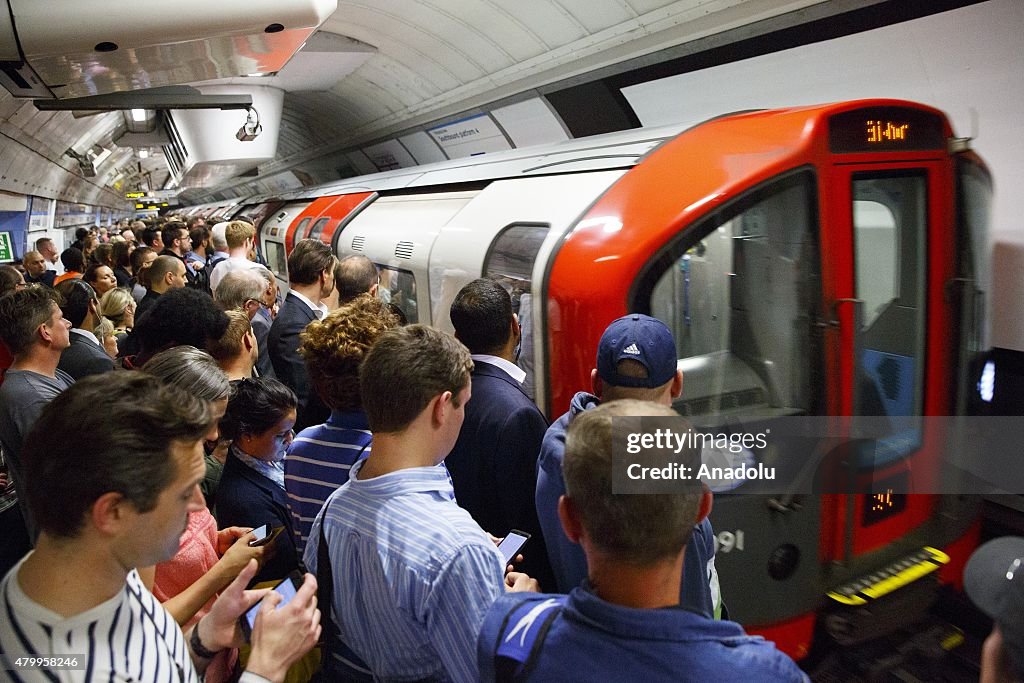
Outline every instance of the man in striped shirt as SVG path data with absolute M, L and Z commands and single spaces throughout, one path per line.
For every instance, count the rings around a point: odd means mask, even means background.
M 15 681 L 136 681 L 176 683 L 195 680 L 217 651 L 241 645 L 237 619 L 266 594 L 252 633 L 252 653 L 242 682 L 282 681 L 289 666 L 314 645 L 320 633 L 315 580 L 310 575 L 290 603 L 277 609 L 280 594 L 243 590 L 256 571 L 256 562 L 251 563 L 214 603 L 210 612 L 185 634 L 142 583 L 135 567 L 154 565 L 175 555 L 189 514 L 205 505 L 197 486 L 205 472 L 202 443 L 213 422 L 210 407 L 178 387 L 167 386 L 141 373 L 105 373 L 78 382 L 47 405 L 24 445 L 26 494 L 40 531 L 37 546 L 0 582 L 0 650 L 7 658 L 5 675 Z
M 535 580 L 513 571 L 503 577 L 503 561 L 491 539 L 455 501 L 451 483 L 441 463 L 457 439 L 470 395 L 470 373 L 473 363 L 467 350 L 451 336 L 420 324 L 393 329 L 382 334 L 365 358 L 359 374 L 362 402 L 374 439 L 372 455 L 353 466 L 347 483 L 331 495 L 312 528 L 304 555 L 306 566 L 333 577 L 331 606 L 338 633 L 329 641 L 324 664 L 328 681 L 363 677 L 387 680 L 475 681 L 479 678 L 474 646 L 485 612 L 503 590 L 538 590 Z M 344 655 L 349 648 L 366 664 L 359 669 Z M 317 566 L 323 558 L 330 568 Z M 326 538 L 326 552 L 318 552 Z
M 367 295 L 359 297 L 328 315 L 324 320 L 310 322 L 302 336 L 299 352 L 304 358 L 314 388 L 332 412 L 326 423 L 301 430 L 289 447 L 285 465 L 285 484 L 299 555 L 303 552 L 313 521 L 329 495 L 348 481 L 350 466 L 370 453 L 371 434 L 360 396 L 358 371 L 364 356 L 382 333 L 398 325 L 398 320 L 382 302 Z

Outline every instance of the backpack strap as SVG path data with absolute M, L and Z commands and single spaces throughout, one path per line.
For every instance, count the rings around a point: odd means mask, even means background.
M 527 680 L 537 660 L 545 638 L 552 624 L 561 612 L 568 596 L 558 595 L 541 600 L 528 600 L 518 601 L 507 613 L 499 629 L 494 651 L 495 680 L 499 683 L 508 683 Z

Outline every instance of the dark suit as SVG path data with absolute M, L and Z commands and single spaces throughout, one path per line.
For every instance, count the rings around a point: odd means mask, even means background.
M 24 279 L 27 284 L 40 284 L 52 288 L 54 285 L 54 281 L 57 275 L 55 271 L 50 270 L 46 270 L 39 277 L 34 277 L 27 273 L 24 274 Z
M 457 503 L 469 512 L 482 528 L 499 537 L 514 528 L 529 532 L 533 536 L 523 552 L 525 560 L 521 569 L 540 582 L 542 589 L 555 590 L 555 585 L 534 503 L 536 484 L 537 457 L 548 425 L 544 417 L 519 384 L 502 369 L 489 363 L 477 361 L 471 376 L 471 398 L 466 407 L 464 422 L 457 442 L 445 461 L 452 478 Z
M 89 375 L 98 374 L 111 371 L 115 368 L 113 361 L 102 347 L 80 334 L 71 331 L 70 338 L 70 346 L 63 350 L 58 364 L 58 368 L 77 380 Z
M 252 329 L 258 345 L 258 357 L 256 365 L 260 377 L 265 378 L 274 378 L 275 376 L 269 353 L 268 342 L 269 334 L 272 322 L 265 308 L 261 306 L 254 316 L 251 321 Z
M 271 528 L 283 525 L 284 531 L 279 534 L 274 544 L 273 557 L 263 565 L 254 579 L 257 583 L 281 578 L 299 567 L 285 489 L 280 488 L 269 479 L 240 461 L 232 453 L 226 461 L 216 494 L 216 517 L 219 528 L 234 526 L 258 527 L 268 523 Z
M 271 325 L 268 337 L 269 355 L 276 378 L 294 391 L 298 399 L 297 418 L 294 428 L 296 433 L 309 426 L 323 423 L 329 415 L 329 411 L 312 388 L 304 360 L 298 352 L 300 334 L 310 322 L 318 319 L 316 315 L 306 304 L 293 294 L 289 292 L 277 316 Z

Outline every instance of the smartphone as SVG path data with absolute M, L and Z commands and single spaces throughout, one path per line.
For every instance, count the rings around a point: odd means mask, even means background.
M 497 547 L 502 555 L 504 565 L 508 565 L 514 559 L 531 535 L 523 531 L 512 529 L 506 536 Z
M 272 590 L 278 593 L 282 596 L 282 600 L 277 604 L 277 609 L 279 609 L 288 603 L 296 595 L 298 588 L 302 585 L 303 577 L 298 571 L 291 573 L 284 579 L 275 586 Z M 239 623 L 246 641 L 250 641 L 256 618 L 262 604 L 262 599 L 239 618 Z
M 254 538 L 249 542 L 249 546 L 253 547 L 261 545 L 268 535 L 270 528 L 268 524 L 265 524 L 253 530 Z
M 280 533 L 284 530 L 283 526 L 274 527 L 267 533 L 268 525 L 264 525 L 254 530 L 256 538 L 248 543 L 250 547 L 254 547 L 268 545 L 274 541 Z

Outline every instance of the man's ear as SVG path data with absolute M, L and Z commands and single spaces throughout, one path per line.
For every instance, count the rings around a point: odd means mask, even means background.
M 713 493 L 705 486 L 702 495 L 695 524 L 701 523 L 711 513 L 713 506 Z
M 376 298 L 379 290 L 379 283 L 374 283 L 371 287 L 368 292 L 372 298 Z
M 447 420 L 452 404 L 453 395 L 451 391 L 445 391 L 432 399 L 431 412 L 432 421 L 435 426 L 441 426 Z
M 558 514 L 561 525 L 567 537 L 570 541 L 579 544 L 583 533 L 583 527 L 579 517 L 577 508 L 573 500 L 563 494 L 559 499 L 558 504 Z
M 243 338 L 243 342 L 245 350 L 251 352 L 255 346 L 257 342 L 254 332 L 250 328 L 250 331 L 245 334 Z
M 129 512 L 134 512 L 134 508 L 121 493 L 109 492 L 104 494 L 94 502 L 90 510 L 90 515 L 93 526 L 101 533 L 105 535 L 116 535 L 125 523 Z
M 601 379 L 598 374 L 598 373 L 596 368 L 591 370 L 591 385 L 593 394 L 599 398 L 601 398 L 603 390 L 603 384 Z
M 677 369 L 671 385 L 671 398 L 674 399 L 679 398 L 681 395 L 683 384 L 683 378 L 682 371 Z

